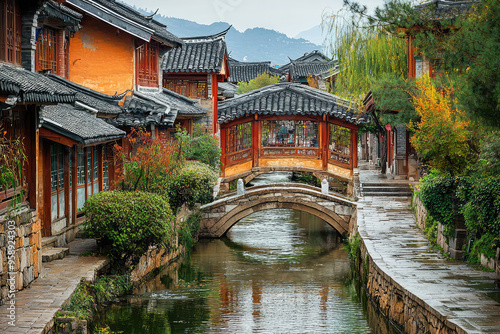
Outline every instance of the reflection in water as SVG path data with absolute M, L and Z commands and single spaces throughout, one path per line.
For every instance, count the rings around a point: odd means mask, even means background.
M 340 237 L 326 223 L 309 214 L 289 209 L 273 209 L 252 214 L 236 224 L 224 240 L 200 240 L 189 257 L 169 268 L 139 289 L 123 303 L 106 309 L 97 321 L 101 324 L 109 324 L 112 330 L 127 333 L 392 333 L 392 329 L 377 314 L 365 299 L 364 308 L 358 298 L 355 281 L 350 280 L 350 266 L 345 251 L 341 250 Z

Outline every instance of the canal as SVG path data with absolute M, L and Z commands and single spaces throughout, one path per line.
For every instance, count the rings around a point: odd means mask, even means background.
M 274 209 L 255 213 L 242 219 L 230 230 L 225 238 L 216 240 L 200 240 L 188 256 L 177 262 L 143 285 L 121 303 L 110 306 L 100 313 L 97 319 L 98 326 L 108 325 L 113 332 L 124 333 L 343 333 L 396 333 L 365 297 L 356 280 L 352 278 L 348 258 L 339 235 L 323 221 L 307 213 L 288 209 Z M 281 173 L 253 180 L 254 184 L 281 182 L 289 181 L 289 175 Z

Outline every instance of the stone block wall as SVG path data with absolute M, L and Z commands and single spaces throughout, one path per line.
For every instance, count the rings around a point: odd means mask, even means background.
M 457 334 L 466 333 L 461 328 L 450 322 L 443 316 L 416 296 L 404 288 L 396 282 L 375 264 L 362 241 L 360 261 L 357 270 L 365 285 L 368 294 L 373 302 L 386 317 L 401 331 L 405 333 L 450 333 Z
M 14 214 L 0 216 L 0 305 L 5 304 L 9 295 L 25 288 L 37 277 L 41 271 L 42 262 L 41 245 L 41 222 L 36 213 L 28 207 L 21 207 Z

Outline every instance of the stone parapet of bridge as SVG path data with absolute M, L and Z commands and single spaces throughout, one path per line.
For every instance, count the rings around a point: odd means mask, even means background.
M 213 202 L 201 207 L 203 214 L 199 234 L 200 238 L 220 238 L 241 219 L 255 212 L 270 209 L 284 208 L 300 210 L 314 215 L 322 219 L 340 234 L 345 236 L 350 229 L 357 209 L 356 204 L 347 198 L 339 195 L 322 193 L 321 189 L 303 184 L 291 183 L 274 184 L 258 186 L 247 188 L 244 194 L 240 195 L 234 194 L 229 194 Z

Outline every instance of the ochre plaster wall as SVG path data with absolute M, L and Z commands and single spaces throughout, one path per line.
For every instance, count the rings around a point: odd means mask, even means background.
M 70 44 L 70 80 L 89 88 L 107 94 L 121 93 L 134 88 L 134 57 L 135 45 L 134 38 L 130 35 L 101 21 L 85 15 L 81 23 L 82 27 L 75 35 Z

